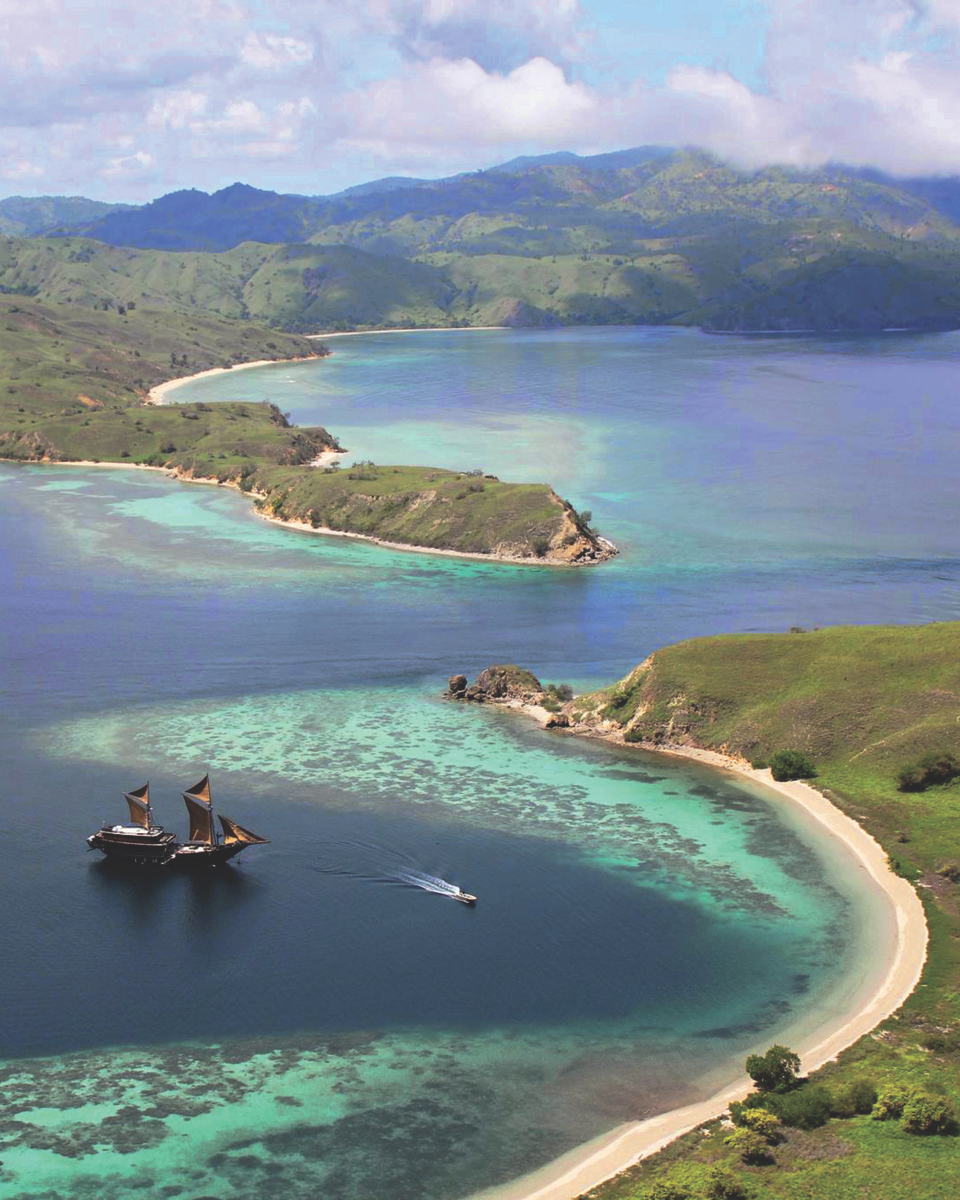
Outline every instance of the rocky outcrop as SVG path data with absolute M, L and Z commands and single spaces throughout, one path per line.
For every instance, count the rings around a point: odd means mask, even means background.
M 479 673 L 474 683 L 469 685 L 464 675 L 452 675 L 448 682 L 447 697 L 454 699 L 478 703 L 491 702 L 516 702 L 522 704 L 539 704 L 545 696 L 545 688 L 533 673 L 514 664 L 490 666 Z

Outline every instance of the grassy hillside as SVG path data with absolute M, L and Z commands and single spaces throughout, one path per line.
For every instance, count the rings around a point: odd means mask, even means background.
M 420 467 L 367 465 L 346 469 L 308 472 L 276 468 L 258 471 L 243 483 L 262 495 L 257 507 L 269 515 L 310 525 L 365 535 L 407 545 L 476 554 L 544 560 L 559 564 L 599 561 L 607 555 L 576 512 L 545 484 L 506 484 L 493 477 Z
M 448 311 L 456 289 L 433 267 L 394 257 L 376 257 L 349 247 L 243 244 L 221 254 L 187 251 L 167 252 L 109 247 L 83 238 L 42 238 L 34 239 L 0 239 L 0 293 L 110 311 L 148 308 L 247 319 L 291 330 L 345 329 L 363 325 L 442 325 L 456 322 Z
M 38 197 L 13 196 L 0 200 L 0 235 L 31 236 L 62 227 L 92 222 L 107 215 L 125 210 L 132 206 L 114 204 L 91 200 L 81 197 L 48 196 Z
M 136 405 L 155 383 L 215 367 L 224 367 L 247 361 L 317 355 L 318 343 L 250 323 L 141 307 L 107 310 L 40 302 L 26 297 L 0 295 L 0 420 L 5 430 L 30 428 L 51 416 L 74 415 L 105 405 Z
M 779 635 L 746 635 L 698 639 L 658 651 L 615 686 L 573 700 L 564 708 L 581 730 L 621 731 L 627 741 L 696 745 L 764 762 L 780 749 L 802 750 L 816 763 L 816 784 L 880 840 L 901 873 L 916 881 L 927 910 L 931 933 L 930 957 L 920 986 L 898 1015 L 813 1077 L 835 1093 L 854 1078 L 867 1078 L 881 1088 L 896 1081 L 946 1096 L 960 1112 L 960 781 L 913 793 L 898 791 L 898 771 L 929 753 L 960 755 L 960 622 L 916 627 L 841 628 Z M 719 1164 L 729 1169 L 750 1195 L 831 1200 L 868 1196 L 873 1200 L 932 1200 L 955 1195 L 958 1178 L 956 1137 L 909 1135 L 896 1124 L 856 1115 L 806 1131 L 786 1128 L 786 1139 L 763 1165 L 746 1166 L 724 1142 L 727 1131 L 713 1124 L 591 1194 L 621 1200 L 657 1195 L 651 1189 L 670 1181 L 677 1190 L 663 1196 L 710 1196 L 711 1171 Z
M 274 405 L 232 403 L 143 406 L 144 394 L 156 382 L 216 366 L 227 367 L 246 361 L 324 354 L 318 343 L 242 321 L 121 305 L 110 309 L 52 305 L 22 297 L 0 296 L 0 458 L 25 461 L 99 461 L 166 467 L 186 477 L 215 479 L 257 494 L 261 507 L 277 517 L 417 546 L 563 563 L 598 561 L 609 555 L 575 512 L 546 485 L 508 484 L 492 479 L 421 467 L 365 467 L 354 470 L 319 470 L 309 466 L 323 450 L 340 448 L 324 428 L 294 429 Z
M 135 210 L 110 213 L 81 230 L 113 247 L 140 246 L 140 252 L 116 250 L 113 257 L 75 238 L 65 263 L 53 246 L 35 259 L 27 249 L 0 251 L 0 288 L 84 304 L 117 296 L 252 317 L 289 329 L 484 323 L 494 312 L 511 311 L 514 323 L 702 323 L 722 330 L 960 326 L 960 190 L 955 181 L 905 181 L 845 169 L 738 171 L 703 152 L 648 147 L 594 158 L 555 155 L 437 181 L 362 187 L 333 197 L 284 196 L 238 185 L 214 194 L 178 192 Z

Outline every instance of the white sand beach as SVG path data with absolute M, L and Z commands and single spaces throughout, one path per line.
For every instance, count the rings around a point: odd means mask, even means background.
M 894 1013 L 917 986 L 926 957 L 928 934 L 922 903 L 913 887 L 890 870 L 884 850 L 875 839 L 813 787 L 801 781 L 777 783 L 767 770 L 753 770 L 749 765 L 711 751 L 679 746 L 640 745 L 636 748 L 694 759 L 752 780 L 803 809 L 834 837 L 839 839 L 888 900 L 894 914 L 896 930 L 886 970 L 872 994 L 860 997 L 855 1010 L 831 1016 L 818 1031 L 791 1047 L 801 1056 L 801 1068 L 806 1074 L 822 1066 Z M 741 1073 L 704 1101 L 622 1126 L 573 1150 L 538 1171 L 511 1183 L 476 1195 L 470 1200 L 571 1200 L 664 1147 L 679 1136 L 722 1114 L 733 1100 L 740 1099 L 753 1089 L 748 1077 Z M 545 711 L 514 704 L 543 723 Z
M 151 404 L 162 404 L 166 396 L 172 391 L 186 384 L 199 379 L 226 374 L 231 374 L 237 371 L 264 366 L 318 361 L 322 360 L 323 355 L 309 355 L 301 357 L 270 360 L 259 360 L 235 364 L 232 368 L 212 368 L 190 375 L 163 382 L 150 389 L 146 401 Z

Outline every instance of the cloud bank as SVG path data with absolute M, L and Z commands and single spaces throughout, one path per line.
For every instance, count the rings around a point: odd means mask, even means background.
M 944 0 L 762 0 L 763 89 L 700 62 L 677 61 L 660 84 L 650 85 L 644 74 L 645 9 L 636 6 L 632 82 L 605 82 L 589 13 L 575 0 L 371 0 L 361 9 L 331 0 L 172 0 L 158 8 L 103 0 L 0 0 L 0 191 L 64 192 L 138 200 L 182 186 L 216 187 L 236 179 L 315 194 L 381 174 L 440 174 L 477 167 L 515 154 L 567 149 L 588 153 L 646 143 L 702 146 L 746 166 L 774 162 L 810 167 L 830 160 L 877 167 L 896 173 L 960 173 L 960 1 Z M 717 15 L 735 11 L 734 0 L 716 0 Z

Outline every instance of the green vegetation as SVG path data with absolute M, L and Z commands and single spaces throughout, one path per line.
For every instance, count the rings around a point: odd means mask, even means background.
M 960 776 L 960 762 L 955 755 L 945 752 L 932 752 L 925 755 L 917 762 L 904 767 L 898 773 L 897 777 L 899 790 L 905 792 L 922 792 L 933 786 L 950 783 Z
M 748 1057 L 745 1066 L 746 1071 L 761 1092 L 787 1092 L 796 1085 L 800 1066 L 799 1056 L 788 1048 L 776 1043 L 764 1054 L 755 1054 Z
M 258 503 L 264 512 L 279 519 L 411 545 L 475 554 L 543 558 L 549 552 L 553 561 L 564 552 L 563 538 L 576 529 L 571 511 L 546 484 L 508 484 L 487 476 L 481 482 L 465 473 L 413 466 L 376 466 L 368 463 L 358 470 L 306 471 L 280 467 L 264 468 L 252 476 L 252 487 L 263 496 Z M 579 534 L 577 544 L 582 550 L 588 545 Z M 547 546 L 543 553 L 537 548 L 541 542 Z
M 737 171 L 701 151 L 648 149 L 555 163 L 529 162 L 412 187 L 373 184 L 335 197 L 282 196 L 237 184 L 211 196 L 196 191 L 174 193 L 148 205 L 83 220 L 80 201 L 57 200 L 63 213 L 77 212 L 76 236 L 0 245 L 0 290 L 69 303 L 127 303 L 210 311 L 296 330 L 438 325 L 663 324 L 705 325 L 717 331 L 875 329 L 887 327 L 954 327 L 960 324 L 960 206 L 953 186 L 877 179 L 846 169 Z M 35 234 L 50 228 L 38 213 L 7 223 L 7 233 Z
M 325 429 L 295 429 L 274 405 L 230 403 L 144 406 L 146 391 L 163 379 L 261 359 L 294 358 L 327 353 L 318 343 L 242 321 L 127 303 L 105 308 L 57 305 L 25 297 L 0 296 L 0 458 L 27 461 L 98 461 L 166 467 L 188 477 L 218 480 L 257 495 L 259 509 L 278 518 L 423 547 L 569 563 L 605 557 L 595 537 L 583 530 L 581 518 L 545 484 L 506 484 L 490 476 L 417 467 L 378 467 L 366 462 L 346 471 L 309 466 L 322 452 L 340 447 Z
M 131 207 L 90 200 L 85 198 L 54 196 L 32 197 L 15 196 L 0 200 L 0 235 L 31 236 L 58 228 L 90 222 Z
M 769 765 L 773 779 L 779 782 L 815 778 L 817 773 L 815 765 L 808 755 L 796 750 L 778 750 L 770 758 Z
M 782 1141 L 769 1145 L 768 1160 L 746 1162 L 719 1121 L 677 1141 L 664 1151 L 590 1193 L 605 1200 L 646 1200 L 655 1186 L 683 1186 L 698 1200 L 707 1195 L 704 1173 L 719 1167 L 729 1172 L 750 1195 L 778 1200 L 853 1200 L 867 1195 L 873 1200 L 947 1200 L 957 1194 L 955 1115 L 960 1099 L 960 788 L 954 776 L 917 793 L 897 789 L 902 770 L 958 753 L 960 741 L 960 622 L 912 627 L 847 627 L 798 634 L 726 636 L 693 640 L 658 651 L 617 684 L 564 706 L 589 729 L 601 720 L 616 722 L 629 740 L 654 744 L 678 743 L 720 750 L 754 761 L 771 761 L 779 747 L 795 747 L 817 764 L 817 785 L 880 841 L 906 877 L 917 882 L 930 927 L 929 957 L 919 987 L 895 1016 L 794 1089 L 756 1093 L 730 1110 L 736 1126 L 763 1135 L 744 1114 L 759 1107 L 783 1126 Z
M 361 325 L 384 323 L 376 291 L 351 279 L 351 270 L 377 272 L 393 306 L 393 319 L 425 323 L 423 301 L 442 314 L 430 323 L 704 323 L 719 329 L 875 328 L 887 325 L 956 323 L 958 310 L 956 202 L 952 188 L 876 178 L 845 169 L 737 171 L 698 150 L 640 149 L 609 156 L 553 162 L 522 161 L 506 167 L 400 189 L 388 180 L 334 197 L 279 196 L 237 184 L 210 197 L 200 192 L 176 193 L 136 210 L 114 212 L 76 229 L 112 245 L 176 251 L 229 251 L 246 243 L 313 243 L 314 247 L 365 252 L 367 268 L 354 258 L 346 274 L 333 266 L 340 318 Z M 323 296 L 309 306 L 334 318 Z M 288 280 L 272 289 L 278 300 L 294 281 Z

